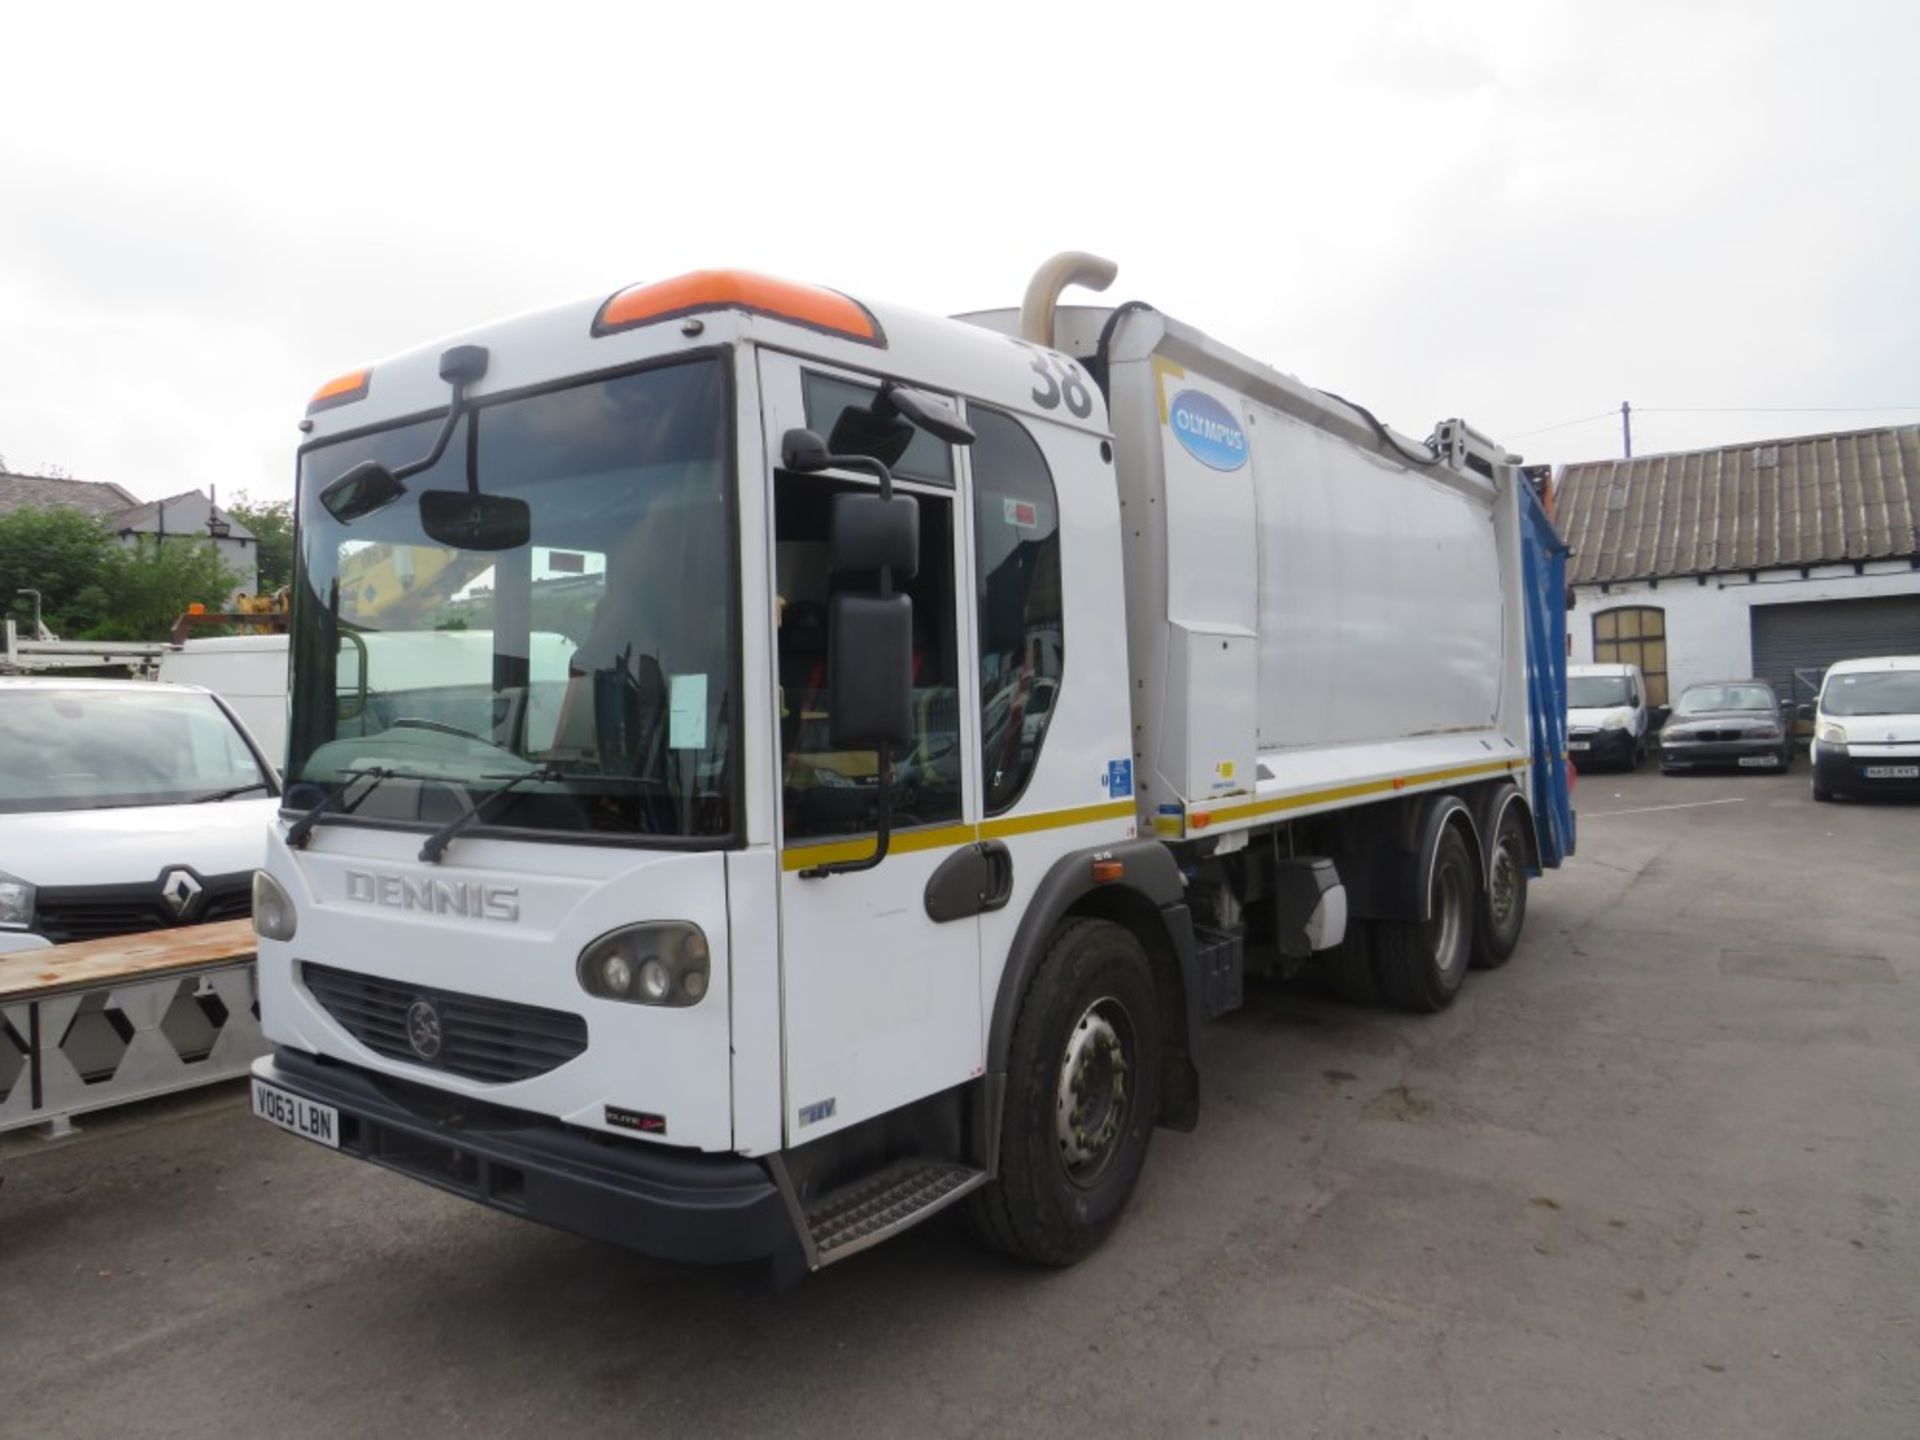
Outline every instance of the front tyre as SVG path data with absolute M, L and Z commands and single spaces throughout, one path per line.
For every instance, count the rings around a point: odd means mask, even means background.
M 1434 1013 L 1451 1005 L 1465 979 L 1472 951 L 1478 888 L 1474 863 L 1468 844 L 1457 827 L 1449 825 L 1441 834 L 1436 851 L 1430 885 L 1430 919 L 1413 922 L 1379 922 L 1375 928 L 1375 976 L 1382 997 L 1394 1007 L 1417 1012 Z
M 1162 1047 L 1155 987 L 1145 952 L 1130 931 L 1109 921 L 1081 919 L 1064 924 L 1035 973 L 1016 1021 L 1008 1058 L 1008 1080 L 997 1177 L 971 1197 L 971 1217 L 981 1238 L 1003 1252 L 1037 1263 L 1060 1266 L 1075 1263 L 1096 1248 L 1116 1224 L 1142 1169 L 1158 1110 Z
M 1526 912 L 1529 876 L 1523 821 L 1517 806 L 1509 805 L 1502 817 L 1487 870 L 1487 882 L 1478 899 L 1472 963 L 1475 968 L 1492 969 L 1505 964 L 1519 944 Z

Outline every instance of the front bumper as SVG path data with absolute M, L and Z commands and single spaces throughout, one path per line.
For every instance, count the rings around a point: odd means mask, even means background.
M 1867 770 L 1895 767 L 1920 767 L 1920 755 L 1882 756 L 1856 755 L 1827 744 L 1815 743 L 1812 754 L 1815 783 L 1824 790 L 1851 795 L 1878 794 L 1920 796 L 1920 779 L 1904 778 L 1868 777 Z
M 1595 765 L 1631 765 L 1635 759 L 1636 743 L 1632 732 L 1622 729 L 1608 729 L 1569 734 L 1569 746 L 1571 759 L 1575 766 L 1590 768 Z
M 495 1106 L 293 1051 L 281 1050 L 254 1063 L 255 1078 L 339 1111 L 341 1151 L 505 1212 L 665 1260 L 717 1263 L 796 1257 L 800 1248 L 793 1222 L 766 1167 L 743 1157 L 692 1152 L 578 1130 L 542 1116 Z
M 1745 759 L 1763 759 L 1771 762 L 1768 768 L 1777 772 L 1784 771 L 1789 763 L 1786 739 L 1777 736 L 1770 738 L 1754 738 L 1678 744 L 1662 742 L 1660 749 L 1660 763 L 1663 770 L 1687 769 L 1697 766 L 1735 766 Z

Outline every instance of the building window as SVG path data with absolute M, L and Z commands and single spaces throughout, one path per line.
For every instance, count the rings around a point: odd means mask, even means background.
M 1039 447 L 1021 424 L 996 411 L 970 405 L 968 417 L 978 436 L 971 449 L 978 572 L 983 768 L 986 813 L 995 815 L 1013 806 L 1025 788 L 1045 738 L 1063 672 L 1063 621 L 1060 576 L 1059 513 L 1053 482 Z
M 1593 658 L 1596 663 L 1636 664 L 1641 670 L 1647 686 L 1646 704 L 1652 706 L 1668 704 L 1667 667 L 1667 648 L 1663 611 L 1657 607 L 1621 607 L 1597 613 L 1594 617 Z

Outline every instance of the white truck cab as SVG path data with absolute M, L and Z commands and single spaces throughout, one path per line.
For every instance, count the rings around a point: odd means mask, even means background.
M 0 953 L 248 915 L 254 872 L 264 858 L 265 832 L 280 807 L 273 768 L 238 718 L 214 696 L 199 687 L 124 680 L 0 678 Z
M 1192 1126 L 1199 1109 L 1201 1023 L 1237 1005 L 1246 971 L 1287 971 L 1346 940 L 1392 1003 L 1431 1011 L 1452 1001 L 1471 963 L 1500 964 L 1518 945 L 1528 879 L 1571 847 L 1561 743 L 1561 547 L 1510 456 L 1455 420 L 1419 443 L 1144 306 L 1055 313 L 1060 286 L 1098 274 L 1072 256 L 1039 277 L 1023 311 L 947 320 L 736 271 L 703 272 L 521 317 L 339 377 L 313 397 L 300 446 L 286 799 L 256 898 L 263 1028 L 277 1050 L 256 1067 L 255 1110 L 283 1127 L 495 1207 L 663 1256 L 818 1268 L 965 1198 L 993 1244 L 1047 1264 L 1084 1256 L 1118 1220 L 1156 1125 Z
M 1584 769 L 1610 765 L 1636 769 L 1649 752 L 1652 738 L 1646 684 L 1639 666 L 1630 664 L 1602 663 L 1567 666 L 1569 750 L 1577 767 Z

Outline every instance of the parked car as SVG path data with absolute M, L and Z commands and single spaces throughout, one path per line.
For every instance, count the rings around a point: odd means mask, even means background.
M 1645 681 L 1638 665 L 1608 663 L 1568 666 L 1568 721 L 1569 749 L 1576 768 L 1591 770 L 1607 764 L 1633 769 L 1649 752 L 1651 730 Z
M 1731 766 L 1782 771 L 1791 765 L 1793 742 L 1790 726 L 1777 693 L 1765 680 L 1745 679 L 1701 683 L 1686 687 L 1659 736 L 1659 765 L 1663 774 L 1679 773 L 1707 766 Z
M 1824 802 L 1842 796 L 1884 793 L 1920 795 L 1920 655 L 1838 661 L 1827 671 L 1814 712 L 1814 737 L 1811 750 L 1813 799 Z
M 253 872 L 263 863 L 267 831 L 278 809 L 280 786 L 276 771 L 230 708 L 203 688 L 142 681 L 0 678 L 0 952 L 249 915 Z

